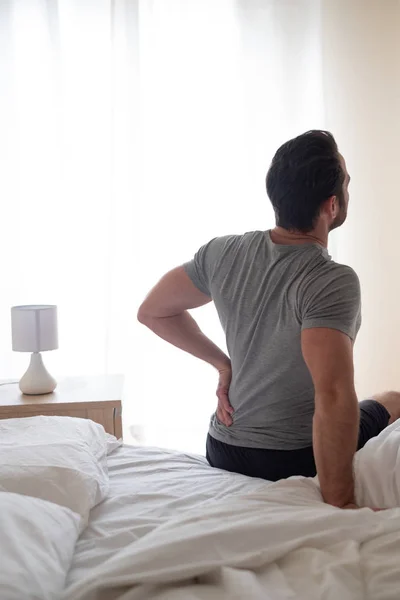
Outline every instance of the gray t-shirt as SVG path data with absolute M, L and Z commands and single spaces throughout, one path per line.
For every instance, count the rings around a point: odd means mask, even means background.
M 331 260 L 327 250 L 316 244 L 295 246 L 273 244 L 269 232 L 256 231 L 240 236 L 230 236 L 215 238 L 199 250 L 192 261 L 185 264 L 185 270 L 198 289 L 212 297 L 225 333 L 233 374 L 229 394 L 230 401 L 234 409 L 233 424 L 228 428 L 212 415 L 209 432 L 213 438 L 229 444 L 246 447 L 289 450 L 312 446 L 312 421 L 314 409 L 314 390 L 312 380 L 301 351 L 301 329 L 321 327 L 337 329 L 355 340 L 361 321 L 360 287 L 358 277 L 350 267 L 338 264 Z

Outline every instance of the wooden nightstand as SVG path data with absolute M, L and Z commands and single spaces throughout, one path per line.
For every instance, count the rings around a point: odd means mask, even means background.
M 0 419 L 20 417 L 27 417 L 37 415 L 52 415 L 88 418 L 104 426 L 105 431 L 122 439 L 122 403 L 123 375 L 108 375 L 96 377 L 79 377 L 62 379 L 53 393 L 39 396 L 29 396 L 21 394 L 18 384 L 6 384 L 0 386 Z

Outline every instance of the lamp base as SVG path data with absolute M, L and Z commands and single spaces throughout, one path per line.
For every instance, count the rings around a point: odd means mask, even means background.
M 28 395 L 39 395 L 51 393 L 55 390 L 57 383 L 53 377 L 48 372 L 45 367 L 40 353 L 32 353 L 28 369 L 19 382 L 19 387 L 22 393 Z

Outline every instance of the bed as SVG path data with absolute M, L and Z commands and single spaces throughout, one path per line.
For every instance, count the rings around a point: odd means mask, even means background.
M 56 600 L 184 600 L 267 599 L 398 600 L 400 590 L 400 511 L 396 506 L 400 505 L 400 422 L 395 423 L 357 454 L 355 462 L 358 501 L 361 505 L 394 507 L 378 513 L 366 508 L 359 511 L 342 511 L 322 503 L 317 479 L 295 478 L 273 483 L 212 469 L 202 457 L 158 449 L 121 445 L 97 425 L 89 421 L 64 417 L 35 417 L 30 419 L 3 421 L 0 425 L 0 501 L 0 553 L 6 558 L 0 566 L 0 597 L 6 600 L 34 599 Z

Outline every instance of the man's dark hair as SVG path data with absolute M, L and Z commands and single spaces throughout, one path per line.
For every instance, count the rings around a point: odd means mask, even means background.
M 346 176 L 340 162 L 337 144 L 332 134 L 326 131 L 318 130 L 311 130 L 283 144 L 276 153 L 273 159 L 266 178 L 267 193 L 275 210 L 277 225 L 289 230 L 296 230 L 307 233 L 313 229 L 322 204 L 331 196 L 336 195 L 340 204 L 343 202 L 342 187 Z

